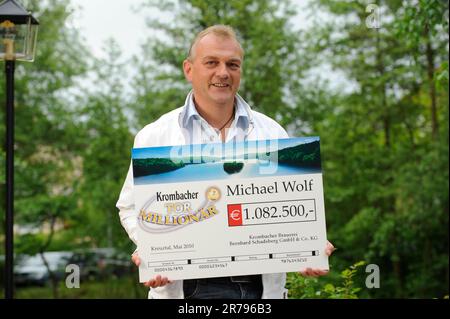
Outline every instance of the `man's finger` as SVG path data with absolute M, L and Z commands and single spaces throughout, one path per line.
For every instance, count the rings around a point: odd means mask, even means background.
M 306 268 L 305 272 L 306 276 L 311 276 L 312 274 L 312 269 L 308 267 L 309 268 Z
M 134 253 L 132 256 L 132 260 L 135 264 L 135 265 L 139 267 L 139 266 L 141 262 L 141 261 L 138 255 L 136 254 L 138 253 Z
M 309 268 L 308 275 L 311 277 L 317 277 L 318 275 L 315 269 L 313 269 Z
M 161 275 L 157 275 L 155 278 L 155 281 L 153 286 L 151 287 L 154 288 L 161 286 Z
M 305 269 L 299 272 L 304 276 L 310 276 L 312 275 L 311 271 L 312 269 L 308 267 L 308 268 Z
M 322 276 L 326 274 L 327 273 L 319 269 L 313 269 L 312 272 L 314 276 Z
M 328 240 L 327 243 L 325 251 L 326 255 L 329 256 L 333 253 L 336 249 L 333 244 L 331 244 Z

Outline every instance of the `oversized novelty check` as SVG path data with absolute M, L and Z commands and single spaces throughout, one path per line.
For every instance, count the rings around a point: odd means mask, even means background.
M 135 206 L 138 213 L 138 250 L 142 261 L 139 269 L 140 281 L 145 282 L 160 274 L 172 280 L 298 271 L 308 267 L 328 269 L 328 259 L 324 252 L 327 245 L 320 152 L 320 141 L 318 137 L 249 141 L 237 143 L 198 144 L 194 145 L 141 148 L 132 150 Z

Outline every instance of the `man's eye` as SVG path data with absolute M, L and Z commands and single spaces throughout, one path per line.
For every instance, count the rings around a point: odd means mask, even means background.
M 206 64 L 209 65 L 215 65 L 216 63 L 216 61 L 207 61 Z
M 235 70 L 240 68 L 240 65 L 236 63 L 231 63 L 230 62 L 229 67 Z

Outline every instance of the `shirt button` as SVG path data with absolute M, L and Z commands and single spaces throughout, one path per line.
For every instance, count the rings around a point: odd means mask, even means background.
M 213 141 L 214 140 L 214 136 L 210 136 L 210 141 Z

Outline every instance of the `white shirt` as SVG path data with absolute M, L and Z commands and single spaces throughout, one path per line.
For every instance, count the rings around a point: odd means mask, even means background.
M 156 121 L 145 126 L 135 137 L 133 148 L 179 145 L 198 143 L 214 143 L 221 142 L 220 132 L 211 126 L 198 114 L 193 101 L 193 94 L 191 90 L 186 99 L 185 105 L 163 115 Z M 226 142 L 234 141 L 276 139 L 287 138 L 288 134 L 279 124 L 270 118 L 258 112 L 251 110 L 249 106 L 240 96 L 236 94 L 235 105 L 235 117 L 226 135 Z M 130 167 L 116 206 L 119 210 L 120 221 L 132 241 L 137 245 L 137 227 L 138 213 L 134 208 L 132 166 L 130 162 Z M 262 274 L 263 290 L 262 299 L 278 299 L 287 297 L 287 290 L 285 289 L 286 273 Z M 149 298 L 162 299 L 183 299 L 183 280 L 177 280 L 162 287 L 151 288 L 149 292 Z
M 181 114 L 180 119 L 181 117 L 180 126 L 185 129 L 183 130 L 186 142 L 188 144 L 220 143 L 221 142 L 219 130 L 213 127 L 204 119 L 200 116 L 195 106 L 192 90 L 186 98 L 185 107 Z M 226 131 L 226 142 L 235 141 L 243 141 L 249 129 L 249 117 L 242 98 L 237 98 L 235 101 L 235 113 L 234 118 L 230 126 Z

